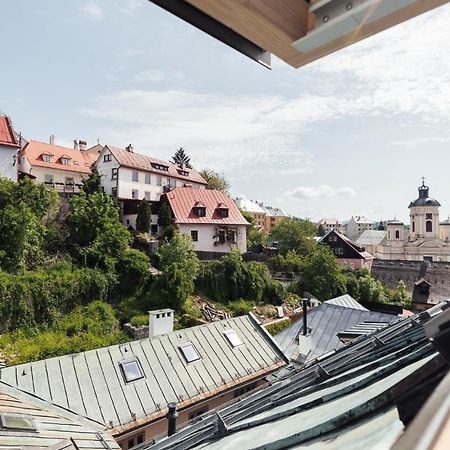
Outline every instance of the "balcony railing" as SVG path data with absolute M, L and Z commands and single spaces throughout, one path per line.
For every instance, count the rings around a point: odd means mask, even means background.
M 45 187 L 48 189 L 55 189 L 58 193 L 62 193 L 71 194 L 79 193 L 82 186 L 82 184 L 71 183 L 53 182 L 44 182 Z

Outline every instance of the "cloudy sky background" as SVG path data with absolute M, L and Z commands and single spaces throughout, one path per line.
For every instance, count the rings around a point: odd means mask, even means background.
M 2 36 L 7 37 L 2 49 L 0 77 L 0 110 L 12 117 L 15 126 L 26 138 L 47 141 L 49 135 L 55 134 L 58 145 L 70 145 L 76 139 L 126 146 L 131 143 L 138 152 L 168 160 L 179 146 L 185 147 L 196 168 L 212 168 L 223 174 L 232 185 L 232 193 L 282 208 L 289 214 L 312 218 L 337 217 L 343 220 L 362 213 L 372 219 L 407 218 L 409 202 L 415 198 L 421 177 L 425 175 L 432 195 L 442 203 L 441 214 L 444 219 L 450 212 L 449 177 L 450 155 L 450 4 L 440 8 L 299 69 L 294 69 L 275 58 L 271 72 L 145 0 L 42 0 L 38 2 L 16 0 L 2 4 Z

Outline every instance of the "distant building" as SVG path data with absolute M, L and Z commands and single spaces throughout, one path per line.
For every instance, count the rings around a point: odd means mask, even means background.
M 128 450 L 151 439 L 156 435 L 167 432 L 167 403 L 172 402 L 177 404 L 179 425 L 193 419 L 266 383 L 266 376 L 286 365 L 287 359 L 274 341 L 252 314 L 166 333 L 153 337 L 70 355 L 61 356 L 0 369 L 0 391 L 3 383 L 53 410 L 57 408 L 66 415 L 78 416 L 84 423 L 88 422 L 114 438 L 123 450 Z M 55 417 L 50 419 L 60 425 L 53 430 L 56 439 L 58 431 L 70 425 Z M 161 310 L 152 316 L 152 320 L 165 319 L 170 310 Z M 115 448 L 95 443 L 90 447 L 88 441 L 78 448 Z M 37 439 L 28 441 L 24 439 L 13 446 L 22 448 L 25 442 L 40 443 Z M 0 448 L 3 442 L 4 431 L 1 427 Z M 87 431 L 80 428 L 79 438 L 84 433 L 89 436 Z M 11 439 L 6 442 L 7 447 L 11 443 Z
M 177 166 L 173 163 L 157 159 L 143 154 L 135 153 L 131 145 L 124 149 L 109 145 L 105 145 L 99 155 L 96 164 L 97 169 L 102 176 L 102 184 L 106 193 L 118 199 L 120 205 L 122 223 L 128 227 L 135 228 L 137 208 L 144 198 L 152 204 L 152 233 L 157 234 L 157 208 L 161 195 L 177 187 L 190 187 L 196 189 L 204 189 L 207 183 L 196 170 Z
M 20 152 L 19 161 L 20 176 L 28 176 L 38 183 L 44 183 L 47 188 L 54 188 L 59 194 L 71 194 L 79 192 L 82 185 L 82 180 L 90 175 L 92 171 L 91 169 L 97 158 L 97 155 L 86 152 L 86 143 L 83 141 L 74 141 L 74 148 L 69 148 L 56 145 L 54 139 L 51 135 L 49 144 L 32 140 L 27 143 Z
M 260 205 L 266 212 L 265 229 L 266 232 L 270 234 L 275 227 L 284 219 L 287 217 L 285 213 L 279 208 L 274 208 L 270 206 L 266 206 Z
M 341 233 L 340 233 L 334 229 L 325 236 L 320 241 L 332 248 L 339 264 L 345 267 L 356 269 L 360 269 L 364 268 L 370 271 L 374 257 L 364 249 L 366 248 L 360 246 Z
M 341 233 L 344 233 L 344 227 L 343 225 L 338 219 L 334 218 L 322 218 L 317 224 L 318 226 L 322 226 L 326 234 L 333 230 L 335 230 Z
M 245 198 L 236 198 L 234 201 L 239 209 L 243 211 L 253 218 L 256 226 L 262 230 L 266 230 L 266 222 L 267 212 L 261 205 L 256 202 L 254 202 Z
M 233 200 L 221 192 L 213 190 L 186 188 L 176 188 L 164 195 L 161 201 L 167 201 L 173 213 L 174 223 L 178 225 L 181 233 L 188 234 L 192 239 L 197 252 L 210 252 L 227 253 L 237 248 L 241 253 L 246 253 L 246 232 L 248 224 Z
M 361 234 L 355 241 L 359 246 L 363 247 L 377 259 L 377 250 L 378 246 L 382 245 L 386 245 L 387 241 L 387 231 L 383 230 L 364 230 Z
M 348 237 L 352 239 L 356 239 L 363 231 L 368 230 L 375 230 L 375 223 L 367 218 L 363 216 L 352 216 L 346 225 L 345 229 L 345 233 Z
M 17 157 L 20 146 L 19 138 L 14 129 L 10 118 L 4 115 L 0 115 L 0 176 L 8 178 L 17 182 L 18 176 L 18 170 Z

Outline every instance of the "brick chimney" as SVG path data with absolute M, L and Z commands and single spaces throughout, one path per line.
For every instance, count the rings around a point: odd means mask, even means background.
M 174 315 L 174 311 L 171 309 L 162 309 L 158 310 L 149 311 L 149 338 L 169 333 L 173 331 Z
M 87 147 L 87 142 L 83 140 L 79 140 L 78 142 L 79 146 L 79 150 L 81 151 L 85 151 Z
M 133 153 L 134 151 L 133 146 L 130 144 L 125 148 L 127 152 Z

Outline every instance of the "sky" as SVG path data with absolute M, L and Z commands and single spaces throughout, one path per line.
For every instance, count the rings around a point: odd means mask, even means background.
M 442 220 L 450 214 L 449 176 L 450 114 L 450 3 L 296 70 L 273 56 L 271 71 L 265 68 L 177 18 L 146 0 L 18 0 L 12 1 L 1 0 L 2 22 L 0 33 L 3 42 L 0 60 L 0 112 L 10 115 L 16 129 L 26 138 L 45 141 L 54 133 L 57 144 L 71 146 L 74 139 L 83 139 L 93 146 L 97 142 L 125 147 L 131 143 L 137 152 L 168 160 L 180 146 L 186 150 L 195 168 L 215 169 L 229 181 L 233 196 L 242 196 L 281 208 L 289 214 L 316 220 L 326 216 L 348 221 L 352 215 L 364 215 L 373 220 L 408 219 L 408 203 L 416 198 L 422 175 L 430 187 L 430 195 L 440 201 Z

